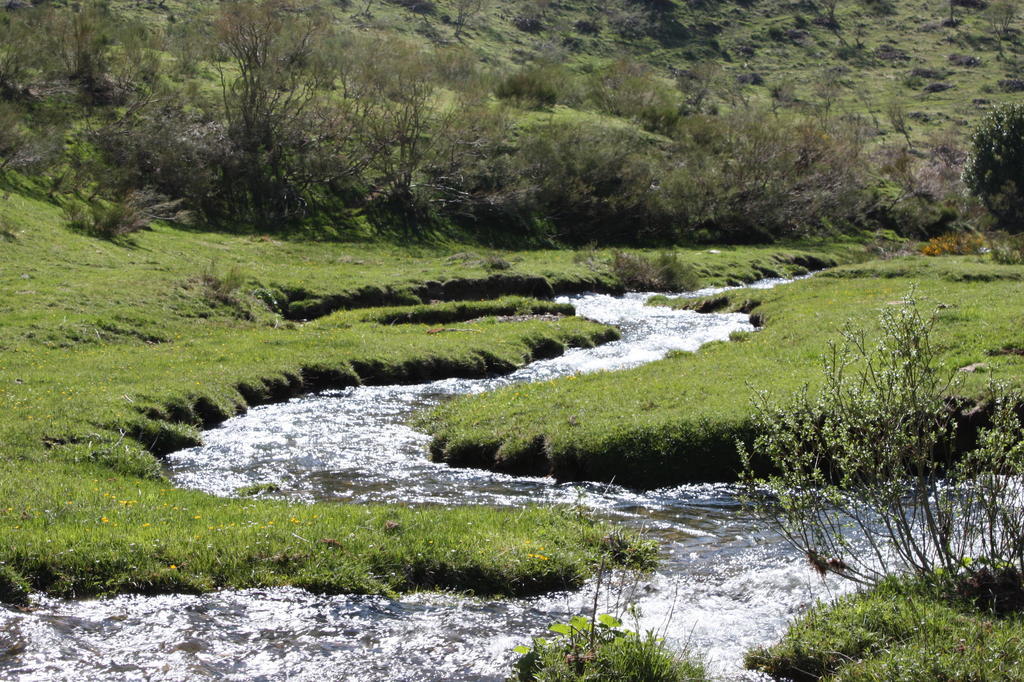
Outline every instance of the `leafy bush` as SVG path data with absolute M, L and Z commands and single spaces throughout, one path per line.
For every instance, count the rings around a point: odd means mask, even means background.
M 552 624 L 549 629 L 557 635 L 554 640 L 536 638 L 532 647 L 517 647 L 516 652 L 522 655 L 516 665 L 512 681 L 579 682 L 587 680 L 642 680 L 646 682 L 675 682 L 705 680 L 708 675 L 700 662 L 680 658 L 666 648 L 662 639 L 649 631 L 643 636 L 623 628 L 620 620 L 608 614 L 602 614 L 592 620 L 584 616 L 576 616 L 568 623 Z
M 92 236 L 108 239 L 114 239 L 141 230 L 148 224 L 128 202 L 105 202 L 101 200 L 94 200 L 88 203 L 72 202 L 64 207 L 65 220 L 72 230 Z
M 584 125 L 557 122 L 531 128 L 520 140 L 519 148 L 510 159 L 505 195 L 500 198 L 503 212 L 515 215 L 542 215 L 558 227 L 558 237 L 569 241 L 632 241 L 652 227 L 647 205 L 656 177 L 657 150 L 636 130 L 600 125 Z
M 978 254 L 986 243 L 983 235 L 967 232 L 952 232 L 931 239 L 921 247 L 921 253 L 927 256 L 957 255 Z
M 971 149 L 963 175 L 964 181 L 969 190 L 978 196 L 998 219 L 1001 227 L 1013 231 L 1020 231 L 1024 214 L 1024 104 L 1012 104 L 997 109 L 984 118 L 976 128 L 971 140 Z
M 948 397 L 955 388 L 955 373 L 940 369 L 929 335 L 936 318 L 922 317 L 912 291 L 903 305 L 885 310 L 880 317 L 881 339 L 871 348 L 863 332 L 845 330 L 841 344 L 832 346 L 824 361 L 824 388 L 812 399 L 806 388 L 785 405 L 776 404 L 763 394 L 756 399 L 755 427 L 759 433 L 751 449 L 738 445 L 745 464 L 746 499 L 757 513 L 774 526 L 823 574 L 829 572 L 870 585 L 889 575 L 906 571 L 926 579 L 962 579 L 992 566 L 1021 568 L 1024 563 L 1024 510 L 1019 503 L 1024 487 L 1024 430 L 1014 410 L 1022 401 L 1019 395 L 995 395 L 992 426 L 980 430 L 976 449 L 959 456 L 955 403 Z M 753 474 L 755 457 L 778 472 L 764 479 Z
M 995 233 L 989 237 L 989 243 L 992 259 L 996 262 L 1001 264 L 1020 265 L 1024 264 L 1024 235 L 1012 235 L 1005 233 Z
M 686 159 L 686 163 L 673 164 L 662 174 L 654 200 L 659 214 L 671 217 L 672 224 L 688 226 L 689 231 L 707 231 L 713 239 L 737 242 L 761 240 L 812 230 L 823 224 L 841 225 L 857 219 L 864 211 L 864 137 L 857 125 L 825 124 L 804 118 L 789 117 L 774 119 L 746 111 L 720 117 L 694 116 L 683 119 L 671 153 L 674 158 Z
M 558 102 L 559 94 L 558 84 L 559 70 L 554 66 L 535 65 L 526 67 L 509 75 L 499 82 L 495 88 L 495 95 L 500 99 L 512 100 L 521 106 L 536 107 L 543 107 L 552 106 Z
M 635 120 L 647 130 L 670 135 L 678 123 L 682 113 L 683 104 L 680 93 L 659 80 L 649 67 L 632 61 L 618 60 L 594 74 L 590 79 L 589 98 L 599 110 L 618 116 Z
M 693 266 L 680 260 L 677 255 L 670 253 L 662 253 L 653 259 L 639 254 L 623 252 L 617 252 L 612 255 L 611 268 L 613 273 L 628 289 L 640 291 L 687 291 L 699 288 L 700 278 Z

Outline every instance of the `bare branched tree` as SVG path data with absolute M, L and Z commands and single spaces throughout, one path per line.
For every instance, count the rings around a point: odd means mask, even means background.
M 251 207 L 254 220 L 265 223 L 302 212 L 302 200 L 293 176 L 294 167 L 290 162 L 291 155 L 304 147 L 302 120 L 314 103 L 317 93 L 325 84 L 325 74 L 316 60 L 318 41 L 323 34 L 323 24 L 310 17 L 297 16 L 285 0 L 269 0 L 259 3 L 233 2 L 225 8 L 216 23 L 218 41 L 234 69 L 221 69 L 222 99 L 229 135 L 240 157 L 234 172 L 245 196 L 244 205 Z
M 456 29 L 454 35 L 457 40 L 460 37 L 467 24 L 488 7 L 489 0 L 454 0 L 456 14 L 453 21 Z

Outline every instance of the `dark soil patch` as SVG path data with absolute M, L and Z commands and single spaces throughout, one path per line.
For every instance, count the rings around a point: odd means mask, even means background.
M 1024 348 L 1009 347 L 1001 349 L 989 351 L 989 356 L 996 356 L 1011 355 L 1024 356 Z
M 971 602 L 981 609 L 1002 616 L 1024 612 L 1024 578 L 1018 569 L 1010 567 L 996 570 L 985 568 L 964 578 L 957 584 L 956 591 L 958 596 Z

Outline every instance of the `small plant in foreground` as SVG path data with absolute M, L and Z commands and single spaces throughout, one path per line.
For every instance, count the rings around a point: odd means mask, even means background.
M 646 682 L 668 682 L 700 680 L 708 679 L 702 663 L 681 658 L 666 648 L 663 640 L 650 631 L 643 635 L 623 628 L 620 620 L 608 614 L 602 614 L 593 619 L 583 616 L 576 616 L 567 623 L 555 623 L 548 628 L 557 636 L 553 639 L 536 638 L 532 647 L 520 646 L 514 650 L 522 655 L 515 667 L 514 682 L 541 680 L 548 682 L 570 682 L 588 680 L 642 680 Z
M 960 456 L 956 450 L 955 373 L 941 370 L 929 336 L 936 317 L 922 317 L 912 291 L 902 305 L 884 310 L 880 319 L 882 335 L 876 346 L 870 347 L 864 333 L 846 329 L 840 345 L 833 344 L 824 361 L 824 388 L 812 399 L 805 387 L 788 405 L 775 404 L 763 394 L 756 399 L 755 427 L 759 433 L 750 451 L 739 445 L 745 466 L 745 497 L 756 512 L 779 530 L 822 574 L 834 573 L 863 584 L 875 584 L 884 576 L 906 572 L 926 578 L 963 580 L 992 565 L 1022 569 L 1024 559 L 1024 430 L 1014 409 L 1022 402 L 1020 395 L 994 395 L 992 425 L 979 431 L 976 449 Z M 756 455 L 778 472 L 764 479 L 753 475 L 752 462 Z

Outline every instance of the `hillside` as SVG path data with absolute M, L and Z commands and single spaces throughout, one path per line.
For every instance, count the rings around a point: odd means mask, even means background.
M 0 118 L 6 123 L 0 144 L 0 168 L 36 179 L 35 189 L 63 208 L 73 229 L 111 239 L 159 219 L 247 232 L 298 232 L 320 239 L 377 239 L 383 230 L 421 237 L 437 232 L 507 244 L 747 242 L 856 229 L 893 229 L 915 236 L 989 224 L 982 206 L 965 195 L 960 181 L 968 132 L 985 112 L 1016 98 L 1020 39 L 1013 0 L 978 6 L 828 3 L 529 2 L 474 0 L 319 3 L 274 1 L 265 3 L 93 2 L 80 5 L 11 3 L 0 24 Z
M 522 0 L 348 0 L 326 5 L 335 23 L 348 30 L 372 33 L 386 39 L 398 36 L 428 45 L 464 51 L 497 70 L 508 70 L 537 60 L 560 65 L 577 74 L 592 73 L 611 61 L 626 58 L 648 65 L 665 79 L 678 79 L 692 99 L 705 89 L 725 108 L 755 102 L 784 107 L 810 107 L 868 116 L 886 139 L 903 137 L 893 126 L 893 114 L 901 114 L 913 140 L 921 142 L 930 134 L 963 128 L 992 106 L 1015 100 L 1023 89 L 1021 7 L 1012 0 L 952 0 L 948 3 L 853 0 L 732 2 L 659 0 L 564 1 Z M 151 21 L 177 23 L 201 17 L 210 4 L 171 1 L 158 3 L 113 2 L 121 12 Z M 572 92 L 561 93 L 572 107 Z M 461 27 L 458 20 L 461 7 L 466 15 Z

